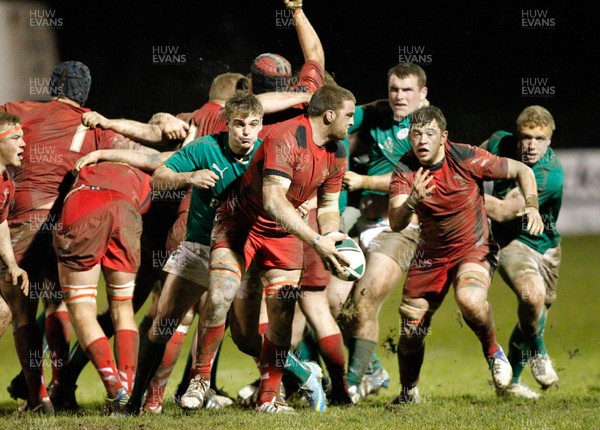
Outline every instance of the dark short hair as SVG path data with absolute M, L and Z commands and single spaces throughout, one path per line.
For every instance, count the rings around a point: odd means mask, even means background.
M 356 103 L 356 100 L 352 92 L 340 86 L 328 84 L 319 88 L 312 96 L 307 111 L 308 115 L 313 116 L 320 116 L 329 110 L 337 111 L 342 108 L 345 101 L 351 101 Z
M 422 126 L 430 123 L 434 120 L 436 120 L 438 126 L 442 132 L 446 131 L 447 123 L 445 118 L 441 110 L 433 105 L 428 105 L 430 106 L 421 107 L 411 114 L 410 119 L 410 123 L 411 127 L 414 125 Z
M 243 90 L 236 90 L 234 94 L 229 98 L 227 100 L 225 104 L 224 113 L 225 119 L 228 121 L 236 115 L 239 115 L 244 118 L 254 114 L 262 118 L 264 114 L 263 106 L 255 95 Z
M 425 71 L 417 64 L 409 62 L 402 62 L 388 70 L 388 74 L 387 76 L 388 80 L 393 75 L 401 79 L 413 76 L 417 77 L 418 83 L 420 88 L 424 88 L 427 84 L 427 77 Z
M 13 114 L 6 112 L 0 112 L 0 127 L 6 126 L 9 125 L 14 125 L 21 124 L 22 122 L 21 118 Z

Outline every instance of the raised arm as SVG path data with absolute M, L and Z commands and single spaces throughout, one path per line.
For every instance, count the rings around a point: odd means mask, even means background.
M 304 57 L 305 62 L 312 60 L 320 63 L 323 68 L 325 67 L 325 60 L 324 51 L 320 40 L 315 30 L 304 13 L 302 7 L 302 0 L 284 0 L 284 3 L 288 9 L 293 11 L 294 22 L 298 37 Z

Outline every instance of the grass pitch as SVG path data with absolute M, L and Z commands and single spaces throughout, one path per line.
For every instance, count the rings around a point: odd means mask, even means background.
M 166 400 L 163 415 L 125 418 L 110 418 L 100 414 L 104 391 L 99 378 L 90 365 L 85 369 L 78 382 L 77 398 L 84 412 L 76 416 L 57 415 L 49 417 L 14 413 L 19 403 L 11 399 L 4 389 L 19 369 L 10 328 L 0 340 L 0 429 L 145 429 L 254 429 L 273 428 L 314 429 L 467 428 L 506 429 L 583 429 L 600 428 L 600 320 L 598 316 L 600 290 L 597 285 L 600 271 L 595 254 L 600 247 L 600 236 L 564 237 L 562 262 L 557 301 L 550 310 L 546 335 L 547 344 L 561 379 L 560 386 L 544 393 L 544 397 L 537 401 L 497 398 L 490 384 L 491 378 L 475 336 L 462 321 L 451 294 L 435 316 L 427 342 L 425 361 L 421 375 L 420 388 L 424 404 L 390 408 L 389 403 L 397 394 L 399 381 L 396 357 L 386 347 L 386 340 L 397 342 L 398 306 L 400 298 L 400 287 L 393 293 L 382 311 L 379 355 L 392 378 L 390 388 L 367 398 L 359 406 L 342 408 L 332 407 L 320 414 L 298 407 L 298 416 L 265 416 L 235 407 L 221 411 L 203 411 L 185 415 L 173 402 L 172 398 L 186 359 L 182 353 L 166 391 Z M 219 366 L 218 384 L 231 394 L 257 377 L 257 372 L 251 359 L 238 351 L 227 337 Z M 505 348 L 516 319 L 516 297 L 497 275 L 490 291 L 490 301 L 493 305 L 499 340 Z M 527 368 L 522 379 L 534 389 L 536 384 Z M 191 336 L 187 337 L 183 352 L 187 352 Z

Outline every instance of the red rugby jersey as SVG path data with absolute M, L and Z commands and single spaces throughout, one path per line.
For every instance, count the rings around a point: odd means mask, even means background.
M 13 198 L 15 190 L 15 186 L 14 183 L 8 174 L 6 170 L 0 175 L 0 223 L 5 221 L 8 217 L 11 202 Z
M 498 157 L 477 147 L 445 141 L 445 158 L 438 164 L 429 168 L 434 178 L 428 185 L 437 185 L 431 195 L 418 204 L 416 211 L 421 224 L 421 234 L 419 249 L 424 251 L 427 256 L 435 258 L 444 258 L 455 257 L 459 253 L 473 248 L 488 247 L 490 236 L 483 195 L 483 181 L 505 178 L 508 170 L 508 161 L 504 158 Z M 390 190 L 390 197 L 410 193 L 415 173 L 421 166 L 412 149 L 400 159 L 392 175 Z
M 72 188 L 75 189 L 84 185 L 106 190 L 117 191 L 126 196 L 128 201 L 143 214 L 148 211 L 151 201 L 151 189 L 150 182 L 151 176 L 141 170 L 125 164 L 109 162 L 102 162 L 95 165 L 85 166 L 79 173 Z
M 226 207 L 236 218 L 249 223 L 256 221 L 258 228 L 267 231 L 284 233 L 269 217 L 263 207 L 263 177 L 267 175 L 281 176 L 292 181 L 286 196 L 295 208 L 305 202 L 320 188 L 329 193 L 340 192 L 342 184 L 342 179 L 346 170 L 346 150 L 341 141 L 332 141 L 322 147 L 317 146 L 312 137 L 312 129 L 309 119 L 305 116 L 299 116 L 290 120 L 278 124 L 265 139 L 255 153 L 246 172 L 242 177 L 239 189 L 229 196 Z
M 21 117 L 26 145 L 24 151 L 22 165 L 14 170 L 14 179 L 16 186 L 13 208 L 10 215 L 12 217 L 45 205 L 55 200 L 61 194 L 61 185 L 77 159 L 97 149 L 138 149 L 140 145 L 110 130 L 89 129 L 81 124 L 81 116 L 90 109 L 73 106 L 59 101 L 41 102 L 23 101 L 25 102 L 10 102 L 0 106 L 0 110 L 9 112 Z
M 222 106 L 216 103 L 209 101 L 191 114 L 190 122 L 197 128 L 195 138 L 201 137 L 202 136 L 215 134 L 224 131 L 228 130 L 227 125 Z

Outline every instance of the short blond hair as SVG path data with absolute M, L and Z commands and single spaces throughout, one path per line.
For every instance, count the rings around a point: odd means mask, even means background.
M 245 76 L 239 73 L 225 73 L 219 75 L 213 79 L 209 92 L 209 100 L 226 100 L 232 96 L 233 96 L 237 88 L 238 82 L 243 79 L 245 79 Z
M 542 106 L 536 105 L 532 105 L 527 107 L 521 112 L 516 121 L 517 129 L 519 130 L 525 127 L 531 128 L 538 127 L 549 127 L 554 133 L 555 127 L 555 122 L 550 112 Z

